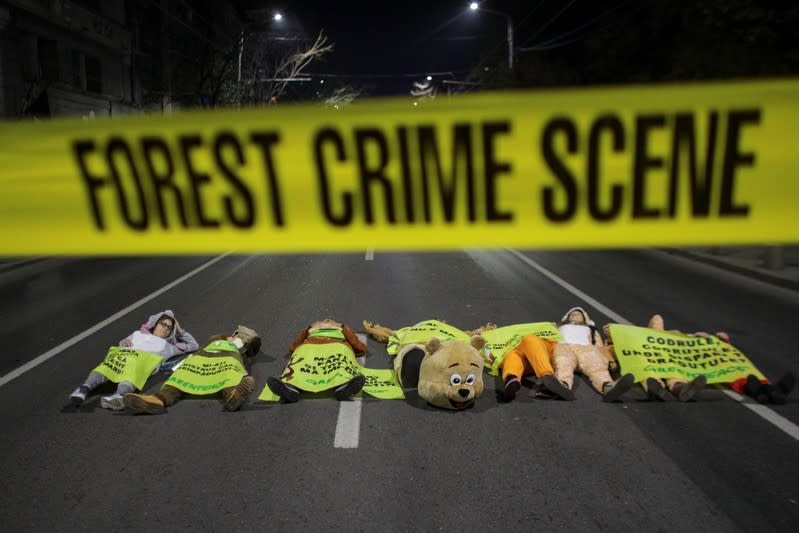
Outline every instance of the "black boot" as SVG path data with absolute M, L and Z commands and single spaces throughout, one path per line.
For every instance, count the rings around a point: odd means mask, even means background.
M 663 401 L 672 401 L 676 398 L 663 386 L 661 381 L 651 377 L 646 380 L 647 389 L 647 393 L 650 399 L 655 399 Z
M 746 383 L 744 386 L 744 393 L 759 402 L 764 404 L 769 402 L 767 391 L 765 387 L 756 376 L 749 374 Z
M 680 402 L 687 402 L 694 398 L 696 394 L 700 392 L 705 386 L 707 379 L 703 374 L 694 378 L 690 383 L 683 383 L 675 385 L 673 391 Z
M 267 377 L 267 385 L 269 389 L 287 403 L 296 403 L 300 398 L 300 393 L 298 390 L 274 377 Z
M 350 380 L 336 389 L 334 394 L 337 400 L 342 401 L 348 400 L 352 396 L 360 391 L 363 387 L 365 383 L 365 377 L 359 374 L 355 376 Z
M 501 396 L 503 401 L 507 402 L 511 402 L 515 397 L 521 387 L 521 384 L 519 380 L 516 376 L 511 374 L 506 377 L 504 383 L 504 387 Z
M 787 372 L 778 380 L 776 384 L 780 391 L 786 396 L 790 394 L 793 389 L 795 385 L 795 375 L 791 372 Z
M 780 405 L 785 404 L 786 400 L 785 394 L 784 394 L 777 385 L 767 384 L 762 387 L 768 399 L 768 403 L 776 404 Z
M 573 391 L 569 388 L 565 382 L 559 381 L 554 375 L 550 374 L 544 376 L 542 379 L 542 383 L 544 388 L 558 397 L 564 400 L 573 401 L 575 398 Z

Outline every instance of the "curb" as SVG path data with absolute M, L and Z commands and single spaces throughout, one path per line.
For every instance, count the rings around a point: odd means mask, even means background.
M 799 292 L 799 280 L 795 280 L 773 275 L 758 269 L 738 265 L 719 259 L 681 249 L 671 248 L 661 249 L 667 253 L 684 257 L 701 262 L 756 279 L 778 286 Z

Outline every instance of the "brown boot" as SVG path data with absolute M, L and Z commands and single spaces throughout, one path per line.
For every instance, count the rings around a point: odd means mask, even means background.
M 134 413 L 145 414 L 161 414 L 165 412 L 164 402 L 156 396 L 133 393 L 128 393 L 123 396 L 123 403 L 126 409 Z
M 228 388 L 223 390 L 223 395 L 225 402 L 225 409 L 229 411 L 237 411 L 247 399 L 254 389 L 254 378 L 248 375 L 243 378 L 239 384 L 235 387 Z
M 365 331 L 373 338 L 379 342 L 387 343 L 389 338 L 394 332 L 394 331 L 388 328 L 381 326 L 370 321 L 364 320 L 363 324 Z

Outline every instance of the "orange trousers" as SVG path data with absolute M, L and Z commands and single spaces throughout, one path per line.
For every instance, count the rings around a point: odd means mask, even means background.
M 533 335 L 528 335 L 523 337 L 520 343 L 506 354 L 501 365 L 503 382 L 509 375 L 513 375 L 520 379 L 523 376 L 532 372 L 538 377 L 541 377 L 555 373 L 551 362 L 551 353 L 554 343 Z

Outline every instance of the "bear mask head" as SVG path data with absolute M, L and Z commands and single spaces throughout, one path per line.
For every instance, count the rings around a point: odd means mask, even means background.
M 469 344 L 463 341 L 451 340 L 443 342 L 434 337 L 425 346 L 425 356 L 420 366 L 418 389 L 419 397 L 434 406 L 446 409 L 459 410 L 469 407 L 481 396 L 484 387 L 482 373 L 483 375 L 484 361 L 480 351 L 486 343 L 482 337 L 474 336 Z

